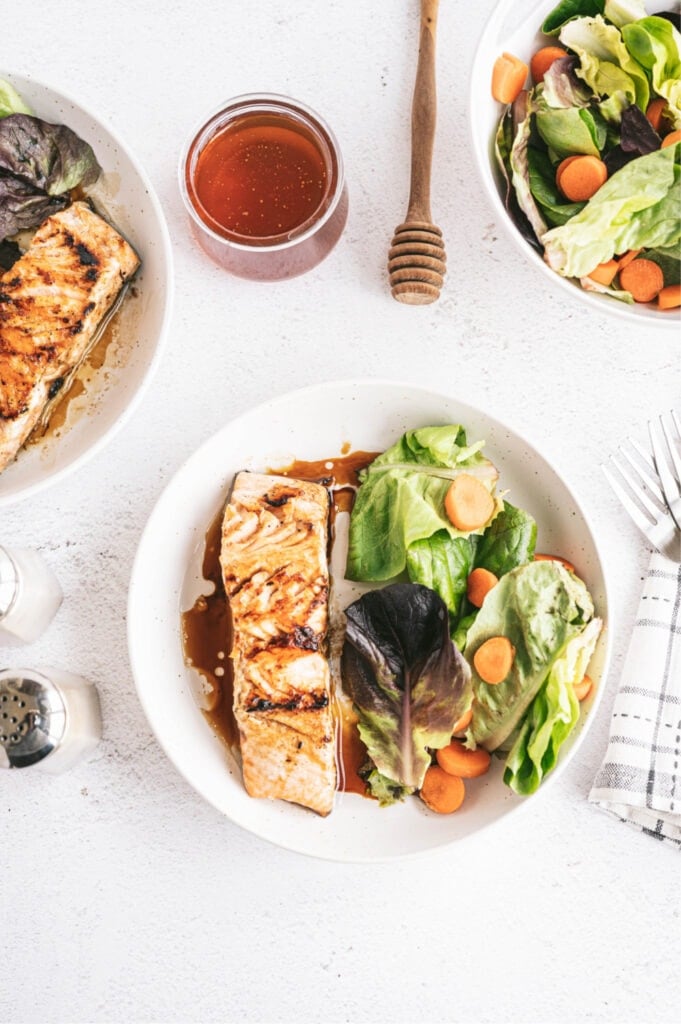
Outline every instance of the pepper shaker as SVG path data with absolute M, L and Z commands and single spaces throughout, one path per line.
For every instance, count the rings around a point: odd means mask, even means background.
M 8 549 L 0 546 L 0 644 L 13 640 L 29 643 L 37 639 L 45 630 L 54 617 L 62 601 L 61 587 L 52 571 L 39 553 L 29 549 Z
M 32 669 L 0 669 L 0 768 L 25 768 L 33 766 L 55 774 L 67 769 L 92 752 L 100 740 L 102 728 L 100 706 L 97 691 L 92 683 L 72 673 L 52 668 L 45 668 L 39 671 Z

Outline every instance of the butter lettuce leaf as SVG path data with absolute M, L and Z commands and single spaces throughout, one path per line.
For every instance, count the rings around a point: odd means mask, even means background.
M 472 668 L 473 702 L 473 718 L 467 734 L 467 744 L 472 747 L 482 746 L 491 751 L 496 750 L 513 734 L 567 644 L 593 618 L 593 602 L 583 582 L 555 561 L 536 561 L 520 567 L 504 575 L 489 593 L 468 632 L 465 654 L 466 660 L 472 665 L 475 652 L 482 643 L 494 636 L 507 636 L 515 649 L 513 665 L 506 679 L 497 685 L 487 685 Z
M 546 106 L 556 108 L 576 108 L 589 106 L 593 95 L 586 85 L 577 78 L 575 70 L 578 65 L 578 60 L 573 54 L 553 61 L 544 75 L 542 95 Z
M 50 196 L 43 192 L 38 192 L 30 185 L 18 178 L 10 176 L 4 177 L 0 173 L 0 240 L 4 240 L 22 230 L 32 229 L 46 218 L 64 208 L 68 202 L 68 198 L 63 196 Z
M 474 566 L 487 569 L 499 577 L 519 566 L 532 561 L 535 551 L 537 528 L 534 518 L 527 512 L 505 501 L 503 509 L 479 539 L 475 549 Z
M 429 587 L 438 593 L 448 608 L 452 635 L 461 650 L 464 645 L 465 633 L 478 612 L 466 598 L 468 574 L 476 567 L 486 568 L 499 577 L 513 569 L 532 560 L 536 541 L 536 523 L 528 513 L 504 501 L 502 509 L 482 535 L 452 538 L 442 531 L 425 540 L 410 545 L 407 557 L 407 570 L 410 580 Z
M 360 774 L 364 780 L 371 796 L 376 799 L 381 807 L 389 806 L 397 802 L 401 802 L 415 791 L 415 788 L 401 785 L 383 775 L 368 761 L 366 770 L 361 770 Z
M 22 230 L 37 227 L 47 216 L 68 204 L 70 190 L 79 185 L 86 186 L 96 182 L 101 170 L 91 147 L 67 126 L 50 124 L 30 115 L 16 113 L 0 118 L 0 241 Z
M 358 733 L 380 775 L 402 787 L 419 788 L 431 760 L 430 749 L 438 749 L 449 743 L 455 722 L 470 704 L 471 684 L 470 668 L 450 638 L 447 609 L 438 595 L 428 588 L 417 584 L 394 584 L 364 595 L 346 609 L 347 630 L 341 660 L 343 687 L 352 699 L 358 715 Z
M 635 103 L 645 111 L 650 97 L 650 85 L 645 70 L 631 55 L 624 42 L 621 32 L 617 27 L 606 22 L 602 16 L 578 18 L 564 25 L 559 36 L 561 42 L 578 55 L 581 62 L 575 73 L 600 97 L 622 92 L 630 102 Z
M 19 113 L 31 115 L 33 112 L 10 83 L 4 80 L 0 79 L 0 119 L 12 114 Z
M 606 140 L 606 130 L 604 124 L 598 120 L 592 111 L 581 107 L 571 107 L 551 108 L 541 105 L 535 114 L 537 130 L 549 149 L 559 160 L 571 155 L 591 155 L 599 157 Z
M 495 507 L 489 521 L 500 511 L 503 501 L 494 494 L 498 471 L 481 452 L 484 442 L 468 444 L 464 428 L 459 425 L 418 428 L 407 432 L 392 446 L 374 460 L 360 475 L 360 484 L 350 519 L 349 542 L 346 576 L 351 580 L 380 581 L 396 577 L 405 570 L 408 550 L 412 544 L 430 538 L 442 530 L 450 537 L 469 536 L 453 526 L 444 512 L 444 499 L 452 480 L 463 472 L 478 477 L 495 498 Z M 474 533 L 481 533 L 489 523 L 485 523 Z
M 606 19 L 621 28 L 622 26 L 645 17 L 647 13 L 645 0 L 606 0 L 604 7 L 603 13 Z
M 636 158 L 611 176 L 579 213 L 564 225 L 552 228 L 540 238 L 545 248 L 545 259 L 554 270 L 566 277 L 585 277 L 597 265 L 631 249 L 672 247 L 678 243 L 681 236 L 681 199 L 679 155 L 680 148 L 678 144 Z
M 92 148 L 66 125 L 52 125 L 37 118 L 22 114 L 14 114 L 0 120 L 0 172 L 17 177 L 51 196 L 60 195 L 79 185 L 87 186 L 97 180 L 100 170 Z
M 585 675 L 602 627 L 602 621 L 594 617 L 580 633 L 569 641 L 562 655 L 555 661 L 546 681 L 532 703 L 507 758 L 504 773 L 504 782 L 518 794 L 525 795 L 535 792 L 547 774 L 555 767 L 560 749 L 578 722 L 580 713 L 574 687 Z
M 574 18 L 602 14 L 604 10 L 605 0 L 562 0 L 546 17 L 541 27 L 543 33 L 547 35 L 557 35 L 562 26 Z
M 407 570 L 410 581 L 424 585 L 437 592 L 446 605 L 450 615 L 450 627 L 455 628 L 459 620 L 466 597 L 467 579 L 474 566 L 475 551 L 478 538 L 474 536 L 452 538 L 446 531 L 440 531 L 431 537 L 414 542 L 407 551 Z
M 681 128 L 681 34 L 670 21 L 664 18 L 652 16 L 622 27 L 622 35 L 627 49 L 634 59 L 647 70 L 651 77 L 653 92 L 667 100 L 666 116 L 676 129 Z
M 509 160 L 511 172 L 511 181 L 519 209 L 527 220 L 536 238 L 540 239 L 548 227 L 532 193 L 530 182 L 529 144 L 532 133 L 532 115 L 536 108 L 536 102 L 528 93 L 525 98 L 525 106 L 524 115 L 518 124 L 511 149 Z

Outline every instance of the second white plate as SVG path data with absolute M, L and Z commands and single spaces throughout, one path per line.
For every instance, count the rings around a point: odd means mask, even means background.
M 107 349 L 104 364 L 90 374 L 83 394 L 67 399 L 68 405 L 64 422 L 57 428 L 51 425 L 44 438 L 31 440 L 0 475 L 0 508 L 39 491 L 70 473 L 101 449 L 125 423 L 141 399 L 160 358 L 171 316 L 173 285 L 172 250 L 164 215 L 151 183 L 140 164 L 122 140 L 76 100 L 34 79 L 0 71 L 0 78 L 9 80 L 38 117 L 51 123 L 65 124 L 91 145 L 103 170 L 99 181 L 86 191 L 100 212 L 110 220 L 130 242 L 142 258 L 142 265 L 118 314 L 115 334 Z M 52 420 L 61 420 L 63 406 L 58 406 Z
M 384 860 L 412 855 L 464 839 L 538 797 L 518 798 L 501 783 L 501 761 L 489 775 L 472 785 L 462 809 L 453 816 L 436 816 L 415 797 L 387 809 L 354 794 L 339 794 L 334 812 L 326 819 L 287 803 L 251 799 L 245 792 L 236 760 L 212 731 L 195 701 L 196 677 L 183 658 L 180 615 L 206 587 L 201 571 L 206 530 L 223 504 L 236 471 L 285 465 L 293 459 L 318 460 L 351 449 L 382 451 L 410 427 L 462 423 L 470 440 L 486 439 L 485 453 L 500 470 L 500 487 L 509 490 L 509 500 L 530 512 L 538 523 L 538 550 L 561 555 L 574 563 L 592 593 L 598 614 L 607 621 L 606 584 L 595 538 L 579 504 L 564 481 L 532 445 L 491 416 L 452 397 L 391 381 L 366 380 L 329 383 L 278 397 L 226 425 L 188 460 L 165 490 L 149 520 L 140 543 L 132 575 L 128 613 L 130 658 L 139 696 L 150 723 L 168 756 L 197 792 L 245 830 L 292 850 L 329 859 L 356 861 Z M 604 632 L 589 671 L 596 682 L 596 695 L 585 706 L 577 731 L 561 753 L 560 764 L 538 792 L 542 793 L 574 754 L 594 713 L 607 668 L 610 629 Z

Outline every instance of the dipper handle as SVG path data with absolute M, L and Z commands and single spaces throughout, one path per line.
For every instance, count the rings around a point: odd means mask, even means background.
M 439 0 L 421 0 L 421 11 L 419 53 L 412 104 L 411 139 L 411 172 L 409 201 L 406 221 L 428 222 L 432 220 L 430 201 L 431 169 L 436 123 L 436 84 L 435 65 L 437 20 Z
M 430 198 L 431 170 L 436 121 L 436 87 L 435 64 L 437 19 L 439 0 L 421 0 L 419 51 L 412 106 L 411 133 L 411 168 L 409 201 L 405 222 L 396 228 L 389 254 L 388 266 L 392 295 L 396 300 L 409 304 L 423 304 L 433 302 L 438 298 L 446 269 L 446 257 L 441 231 L 432 221 Z

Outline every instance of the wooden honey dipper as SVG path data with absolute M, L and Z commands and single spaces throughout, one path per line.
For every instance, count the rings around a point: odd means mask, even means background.
M 435 44 L 439 0 L 421 0 L 420 36 L 418 61 L 412 106 L 411 163 L 410 195 L 405 222 L 395 229 L 388 258 L 388 268 L 392 295 L 398 301 L 409 304 L 428 304 L 438 299 L 446 270 L 446 257 L 441 229 L 433 224 L 430 203 L 430 180 L 436 117 Z

